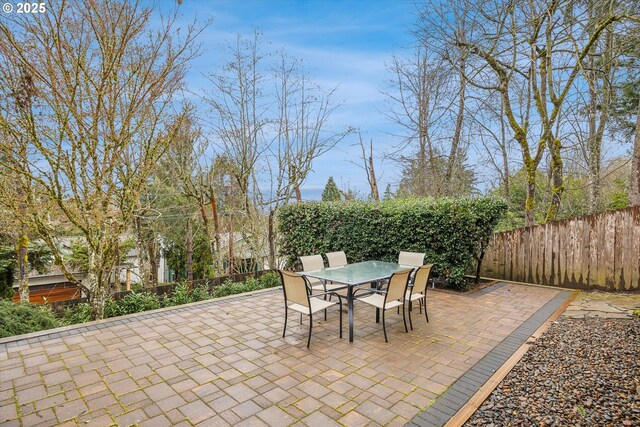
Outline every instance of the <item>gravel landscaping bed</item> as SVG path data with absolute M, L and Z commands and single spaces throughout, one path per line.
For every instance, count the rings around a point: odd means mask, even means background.
M 640 319 L 602 319 L 596 318 L 576 319 L 562 318 L 552 324 L 548 331 L 535 342 L 520 361 L 467 422 L 465 426 L 519 426 L 523 425 L 558 426 L 640 426 Z

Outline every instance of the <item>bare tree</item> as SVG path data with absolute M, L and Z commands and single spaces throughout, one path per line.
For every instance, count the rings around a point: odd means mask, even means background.
M 468 112 L 472 126 L 475 130 L 474 134 L 480 141 L 484 150 L 481 154 L 488 162 L 499 176 L 501 184 L 503 196 L 509 205 L 511 204 L 510 185 L 509 181 L 512 170 L 511 165 L 513 160 L 510 154 L 512 139 L 507 136 L 507 125 L 503 105 L 500 96 L 494 92 L 483 98 L 476 98 L 471 100 L 475 107 L 467 106 L 475 109 Z
M 391 105 L 389 110 L 385 115 L 402 129 L 404 141 L 398 148 L 394 156 L 408 148 L 416 155 L 415 184 L 412 191 L 416 196 L 439 195 L 445 192 L 445 175 L 438 166 L 439 149 L 434 134 L 440 127 L 451 103 L 448 92 L 450 75 L 449 70 L 440 63 L 436 63 L 429 58 L 429 53 L 424 47 L 418 46 L 411 57 L 403 60 L 395 55 L 389 68 L 394 77 L 390 84 L 392 91 L 386 93 Z
M 549 149 L 551 178 L 551 198 L 546 215 L 546 220 L 554 219 L 558 210 L 564 189 L 563 180 L 562 142 L 559 133 L 559 119 L 564 104 L 580 72 L 581 64 L 605 30 L 626 16 L 620 11 L 603 15 L 595 22 L 593 31 L 573 32 L 571 38 L 562 36 L 573 29 L 584 17 L 585 9 L 579 5 L 571 6 L 569 0 L 521 0 L 513 2 L 461 0 L 462 6 L 458 7 L 470 20 L 463 34 L 454 26 L 446 22 L 430 28 L 436 30 L 440 39 L 448 40 L 451 45 L 463 48 L 469 53 L 465 66 L 471 67 L 465 72 L 465 77 L 476 89 L 499 92 L 503 102 L 504 111 L 516 141 L 520 146 L 527 179 L 527 196 L 525 204 L 526 224 L 533 224 L 534 197 L 536 189 L 535 176 L 545 151 Z M 524 100 L 525 109 L 515 109 Z M 538 142 L 534 145 L 529 142 L 535 138 Z
M 231 59 L 221 72 L 211 74 L 210 78 L 216 90 L 205 97 L 214 110 L 213 127 L 215 134 L 222 143 L 229 170 L 234 178 L 234 193 L 243 197 L 242 209 L 235 209 L 236 217 L 243 217 L 243 242 L 251 247 L 255 254 L 259 254 L 266 243 L 271 267 L 276 269 L 276 233 L 275 220 L 278 209 L 292 199 L 301 200 L 300 188 L 311 170 L 313 161 L 333 147 L 352 130 L 333 132 L 328 131 L 328 121 L 337 107 L 332 101 L 334 90 L 323 90 L 306 75 L 301 62 L 283 52 L 263 52 L 259 32 L 255 32 L 250 40 L 238 36 L 235 44 L 226 47 Z M 262 214 L 266 214 L 266 233 L 261 228 Z M 268 178 L 269 186 L 263 184 Z M 260 237 L 266 234 L 266 239 Z
M 244 197 L 243 207 L 246 215 L 250 215 L 251 209 L 250 197 L 251 177 L 260 156 L 266 149 L 264 134 L 268 121 L 268 105 L 265 99 L 264 90 L 265 76 L 262 67 L 265 56 L 260 49 L 260 33 L 256 30 L 250 38 L 244 38 L 238 35 L 234 44 L 228 45 L 226 50 L 231 57 L 220 73 L 212 73 L 208 76 L 215 90 L 205 98 L 212 108 L 215 115 L 212 123 L 216 136 L 222 141 L 225 157 L 234 164 L 232 169 L 238 192 Z
M 378 187 L 378 178 L 376 175 L 374 164 L 373 149 L 373 142 L 371 139 L 369 146 L 368 154 L 360 132 L 358 132 L 359 144 L 361 151 L 361 158 L 362 164 L 351 162 L 353 163 L 365 171 L 370 190 L 369 198 L 380 203 L 380 199 Z
M 33 181 L 27 196 L 27 214 L 71 282 L 78 282 L 69 271 L 56 243 L 57 235 L 51 223 L 41 213 L 40 201 L 35 198 L 35 186 L 40 190 L 39 196 L 55 204 L 67 222 L 82 234 L 88 246 L 87 292 L 91 302 L 93 318 L 102 318 L 114 266 L 117 241 L 132 219 L 140 190 L 180 128 L 183 116 L 171 113 L 176 94 L 181 88 L 187 65 L 197 52 L 193 43 L 198 31 L 191 25 L 180 40 L 175 36 L 177 11 L 162 17 L 160 25 L 152 25 L 154 9 L 127 2 L 86 0 L 81 7 L 63 1 L 45 15 L 4 15 L 0 24 L 0 92 L 3 99 L 12 99 L 14 103 L 4 103 L 0 112 L 0 126 L 11 138 L 2 142 L 2 151 L 10 154 L 2 161 L 1 170 L 19 174 Z M 26 103 L 21 99 L 20 84 L 25 78 L 34 86 Z M 25 141 L 29 150 L 24 154 L 15 149 L 18 141 Z

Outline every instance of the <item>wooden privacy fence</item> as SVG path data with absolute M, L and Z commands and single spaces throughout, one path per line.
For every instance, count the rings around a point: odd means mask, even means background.
M 602 290 L 622 292 L 629 291 L 640 291 L 640 206 L 606 212 L 498 233 L 493 236 L 482 265 L 481 274 L 492 278 L 588 290 Z

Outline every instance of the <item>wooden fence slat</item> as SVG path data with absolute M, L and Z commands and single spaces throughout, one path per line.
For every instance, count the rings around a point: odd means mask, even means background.
M 486 256 L 481 273 L 493 278 L 585 289 L 604 289 L 614 291 L 640 291 L 640 207 L 633 207 L 620 210 L 602 213 L 503 232 L 494 235 Z
M 636 209 L 633 213 L 632 229 L 629 234 L 633 234 L 631 254 L 629 267 L 632 272 L 631 280 L 632 284 L 628 290 L 640 290 L 640 208 Z

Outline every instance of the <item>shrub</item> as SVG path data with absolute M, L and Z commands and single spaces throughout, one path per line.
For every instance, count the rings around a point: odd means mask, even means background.
M 256 279 L 252 278 L 247 278 L 245 282 L 241 282 L 235 283 L 228 279 L 224 283 L 220 285 L 215 287 L 212 294 L 215 298 L 231 295 L 258 290 L 261 288 Z
M 139 292 L 133 291 L 117 301 L 109 300 L 106 305 L 105 310 L 105 317 L 112 317 L 135 313 L 156 309 L 161 307 L 158 297 L 154 294 L 146 292 Z
M 64 312 L 62 322 L 67 325 L 69 325 L 87 322 L 91 319 L 91 306 L 87 303 L 81 303 L 74 307 L 65 309 Z
M 265 289 L 274 287 L 281 286 L 280 278 L 277 272 L 270 271 L 265 273 L 257 279 L 260 287 Z
M 193 302 L 205 300 L 211 298 L 211 295 L 208 288 L 207 284 L 201 284 L 192 289 L 191 297 Z
M 435 272 L 444 275 L 452 287 L 465 287 L 460 278 L 467 272 L 471 272 L 471 268 L 485 248 L 498 222 L 505 214 L 507 207 L 504 201 L 494 198 L 448 198 L 440 199 L 427 198 L 390 200 L 381 203 L 365 202 L 333 203 L 310 202 L 287 205 L 280 210 L 278 218 L 280 237 L 280 255 L 285 257 L 288 268 L 300 270 L 299 256 L 344 250 L 351 263 L 374 259 L 395 262 L 400 251 L 426 252 L 426 261 L 436 264 Z
M 180 305 L 185 304 L 192 302 L 192 296 L 188 286 L 186 283 L 179 283 L 174 289 L 170 296 L 165 296 L 162 304 L 164 307 Z
M 0 299 L 0 338 L 29 333 L 57 327 L 61 325 L 54 315 L 47 307 L 24 303 L 16 304 L 9 300 Z
M 452 289 L 459 291 L 465 291 L 469 289 L 469 283 L 465 276 L 465 270 L 461 268 L 457 267 L 453 267 L 444 275 L 447 276 L 448 286 Z

